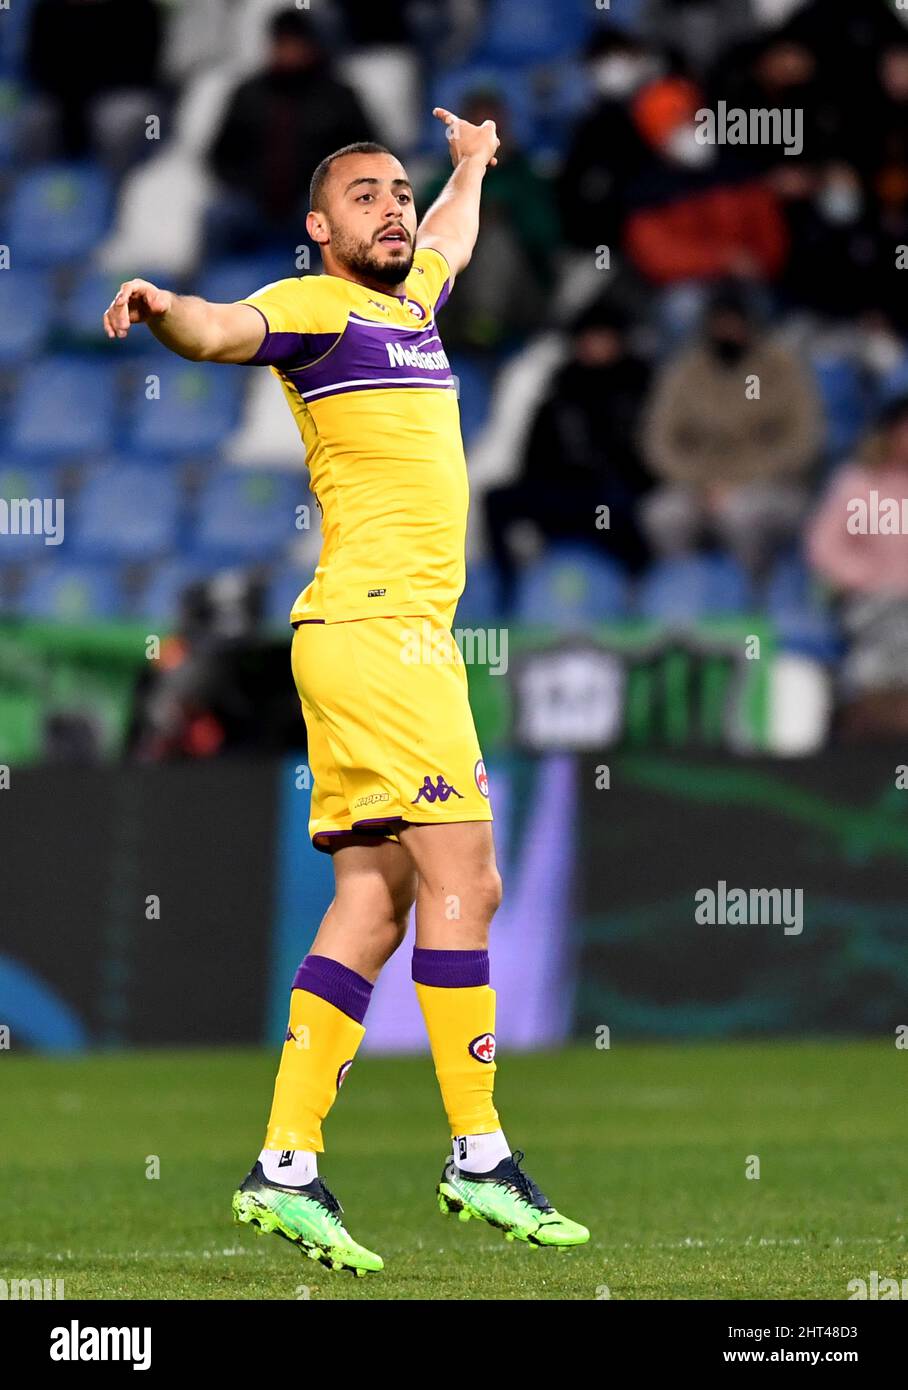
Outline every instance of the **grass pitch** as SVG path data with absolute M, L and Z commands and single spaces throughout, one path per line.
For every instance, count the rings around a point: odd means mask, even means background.
M 890 1042 L 836 1042 L 584 1047 L 499 1059 L 496 1099 L 511 1146 L 526 1150 L 528 1170 L 561 1211 L 591 1227 L 590 1245 L 563 1253 L 508 1243 L 493 1228 L 440 1215 L 434 1191 L 449 1144 L 429 1057 L 357 1060 L 327 1125 L 323 1175 L 341 1200 L 351 1234 L 384 1256 L 386 1272 L 363 1280 L 324 1270 L 275 1237 L 260 1237 L 231 1221 L 230 1197 L 259 1149 L 277 1057 L 272 1051 L 172 1051 L 91 1055 L 70 1060 L 0 1054 L 0 1106 L 3 1140 L 0 1162 L 0 1278 L 64 1278 L 66 1299 L 583 1299 L 846 1298 L 850 1278 L 908 1276 L 904 1107 L 906 1055 Z M 745 1177 L 749 1155 L 760 1159 L 759 1180 Z

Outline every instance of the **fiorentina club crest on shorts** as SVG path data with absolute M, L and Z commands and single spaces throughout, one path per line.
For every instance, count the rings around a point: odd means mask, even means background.
M 337 1074 L 336 1089 L 339 1090 L 347 1074 L 353 1063 L 353 1059 L 351 1059 L 342 1064 Z
M 481 794 L 488 799 L 489 796 L 489 789 L 488 776 L 484 761 L 481 759 L 475 764 L 474 774 L 476 785 Z
M 473 1039 L 469 1044 L 469 1052 L 479 1062 L 488 1064 L 494 1061 L 496 1048 L 495 1034 L 487 1031 Z

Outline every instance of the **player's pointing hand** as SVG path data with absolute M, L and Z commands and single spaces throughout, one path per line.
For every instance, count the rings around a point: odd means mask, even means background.
M 131 324 L 142 322 L 164 314 L 170 309 L 173 299 L 172 293 L 161 289 L 143 279 L 132 279 L 122 284 L 120 289 L 103 316 L 104 327 L 109 338 L 125 338 Z
M 432 114 L 446 125 L 446 133 L 450 144 L 452 161 L 455 166 L 464 158 L 480 156 L 489 167 L 497 165 L 495 154 L 500 144 L 494 121 L 486 120 L 479 126 L 466 121 L 444 108 L 435 107 Z

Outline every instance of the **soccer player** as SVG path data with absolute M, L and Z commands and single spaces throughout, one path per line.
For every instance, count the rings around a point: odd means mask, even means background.
M 540 1245 L 569 1247 L 589 1240 L 588 1229 L 560 1215 L 520 1165 L 523 1153 L 510 1151 L 495 1106 L 495 994 L 489 983 L 488 931 L 502 892 L 492 837 L 488 780 L 471 713 L 464 664 L 450 630 L 463 584 L 468 487 L 454 379 L 434 321 L 477 240 L 482 182 L 499 144 L 492 121 L 476 127 L 437 107 L 448 137 L 455 171 L 419 226 L 406 170 L 388 150 L 372 142 L 350 145 L 325 158 L 313 174 L 307 232 L 321 250 L 324 274 L 278 281 L 231 305 L 176 295 L 137 278 L 124 283 L 103 318 L 110 338 L 125 338 L 131 323 L 145 322 L 161 343 L 191 360 L 268 365 L 279 379 L 304 441 L 312 491 L 322 514 L 322 551 L 314 578 L 292 607 L 292 667 L 307 728 L 313 787 L 309 828 L 314 847 L 332 854 L 336 894 L 293 981 L 288 1025 L 263 1149 L 232 1201 L 237 1220 L 283 1236 L 332 1269 L 380 1271 L 383 1260 L 351 1238 L 340 1220 L 341 1206 L 316 1172 L 324 1122 L 361 1042 L 370 994 L 383 965 L 402 942 L 414 900 L 417 932 L 411 970 L 454 1143 L 436 1191 L 441 1211 L 484 1220 L 514 1238 Z

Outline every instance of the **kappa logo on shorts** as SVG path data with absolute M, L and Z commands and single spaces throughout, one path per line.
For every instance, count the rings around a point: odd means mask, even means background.
M 358 808 L 367 805 L 388 802 L 391 795 L 387 792 L 376 792 L 370 794 L 361 796 L 353 802 L 353 807 Z
M 353 1059 L 351 1059 L 342 1064 L 337 1074 L 336 1089 L 339 1090 L 349 1070 L 353 1064 Z
M 453 795 L 461 799 L 465 798 L 451 785 L 447 783 L 442 775 L 438 773 L 434 785 L 430 775 L 426 775 L 422 786 L 417 793 L 411 804 L 417 804 L 422 798 L 430 804 L 438 801 L 445 802 Z
M 488 1064 L 494 1061 L 496 1049 L 496 1042 L 495 1035 L 489 1031 L 479 1035 L 470 1042 L 468 1048 L 471 1055 L 479 1062 Z
M 481 759 L 476 762 L 474 772 L 474 776 L 477 788 L 484 797 L 488 799 L 489 795 L 489 787 L 488 776 L 484 761 Z

